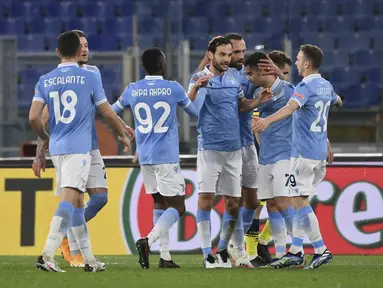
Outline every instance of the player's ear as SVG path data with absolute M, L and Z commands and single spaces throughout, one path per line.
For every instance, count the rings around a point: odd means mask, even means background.
M 61 58 L 61 54 L 58 48 L 56 48 L 56 55 L 60 58 Z
M 212 52 L 210 51 L 208 51 L 208 58 L 210 61 L 213 60 L 214 56 Z

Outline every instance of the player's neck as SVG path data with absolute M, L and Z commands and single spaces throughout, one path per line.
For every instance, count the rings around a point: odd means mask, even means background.
M 267 88 L 271 88 L 275 82 L 277 78 L 275 76 L 271 75 L 267 76 L 262 86 L 262 87 Z
M 77 57 L 75 58 L 61 58 L 61 64 L 66 63 L 77 63 Z
M 218 76 L 222 76 L 224 73 L 225 72 L 221 72 L 217 70 L 214 66 L 215 65 L 210 64 L 209 67 L 209 71 L 213 73 L 214 75 Z
M 319 74 L 319 71 L 317 70 L 307 70 L 305 71 L 304 71 L 302 76 L 304 77 L 302 78 L 305 78 L 311 75 L 318 74 Z

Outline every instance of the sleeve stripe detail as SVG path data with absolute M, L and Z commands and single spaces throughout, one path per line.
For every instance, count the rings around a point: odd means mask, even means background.
M 46 102 L 43 98 L 37 97 L 35 97 L 31 100 L 33 101 L 37 101 L 41 102 L 45 104 Z
M 296 102 L 296 104 L 297 102 L 299 106 L 302 107 L 302 103 L 296 98 L 290 98 L 290 100 L 292 100 Z
M 185 108 L 189 107 L 191 103 L 192 103 L 190 99 L 188 99 L 188 100 L 184 105 L 180 106 L 185 109 Z
M 95 103 L 96 106 L 98 106 L 108 101 L 107 100 L 106 98 L 103 99 Z
M 117 102 L 116 100 L 116 104 L 120 109 L 124 110 L 126 108 L 120 103 L 119 99 Z

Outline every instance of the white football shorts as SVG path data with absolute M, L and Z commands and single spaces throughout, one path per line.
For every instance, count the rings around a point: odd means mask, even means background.
M 162 196 L 167 197 L 180 196 L 185 195 L 185 181 L 182 175 L 181 169 L 179 163 L 171 163 L 169 164 L 145 165 L 141 165 L 141 171 L 144 181 L 145 188 L 147 194 L 151 194 L 160 193 Z
M 241 183 L 242 161 L 242 153 L 240 149 L 235 151 L 224 151 L 206 150 L 198 151 L 197 158 L 197 173 L 199 193 L 214 193 L 218 195 L 237 197 L 241 197 Z
M 89 175 L 91 163 L 91 156 L 88 152 L 88 154 L 78 154 L 56 155 L 51 157 L 54 166 L 56 170 L 56 175 L 57 187 L 55 195 L 60 195 L 61 188 L 69 187 L 70 188 L 74 188 L 82 192 L 86 192 L 87 183 Z
M 87 188 L 107 188 L 107 183 L 106 168 L 99 149 L 95 149 L 90 152 L 91 158 L 91 164 L 90 169 L 89 176 L 86 189 Z
M 242 156 L 242 172 L 241 185 L 242 187 L 251 188 L 255 189 L 258 188 L 258 170 L 259 166 L 257 152 L 254 144 L 249 146 L 246 146 L 241 148 Z
M 316 160 L 299 157 L 297 158 L 291 158 L 290 172 L 292 179 L 290 182 L 290 196 L 294 197 L 301 196 L 310 196 L 315 194 L 315 186 L 320 183 L 323 179 L 326 173 L 326 160 Z
M 289 197 L 290 161 L 291 160 L 280 160 L 273 164 L 259 165 L 259 176 L 258 199 L 263 200 L 272 199 L 276 197 Z

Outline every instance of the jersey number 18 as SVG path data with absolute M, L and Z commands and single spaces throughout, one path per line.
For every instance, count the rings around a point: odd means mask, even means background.
M 71 123 L 74 119 L 76 114 L 75 105 L 77 104 L 78 100 L 77 94 L 72 90 L 67 90 L 62 93 L 61 98 L 58 91 L 54 91 L 49 93 L 49 97 L 53 99 L 53 102 L 55 121 L 57 125 L 60 122 L 67 124 Z M 61 115 L 60 106 L 60 101 L 64 108 L 62 113 Z M 65 117 L 66 111 L 68 111 L 70 115 L 66 116 Z M 68 98 L 70 98 L 70 102 L 68 102 Z

